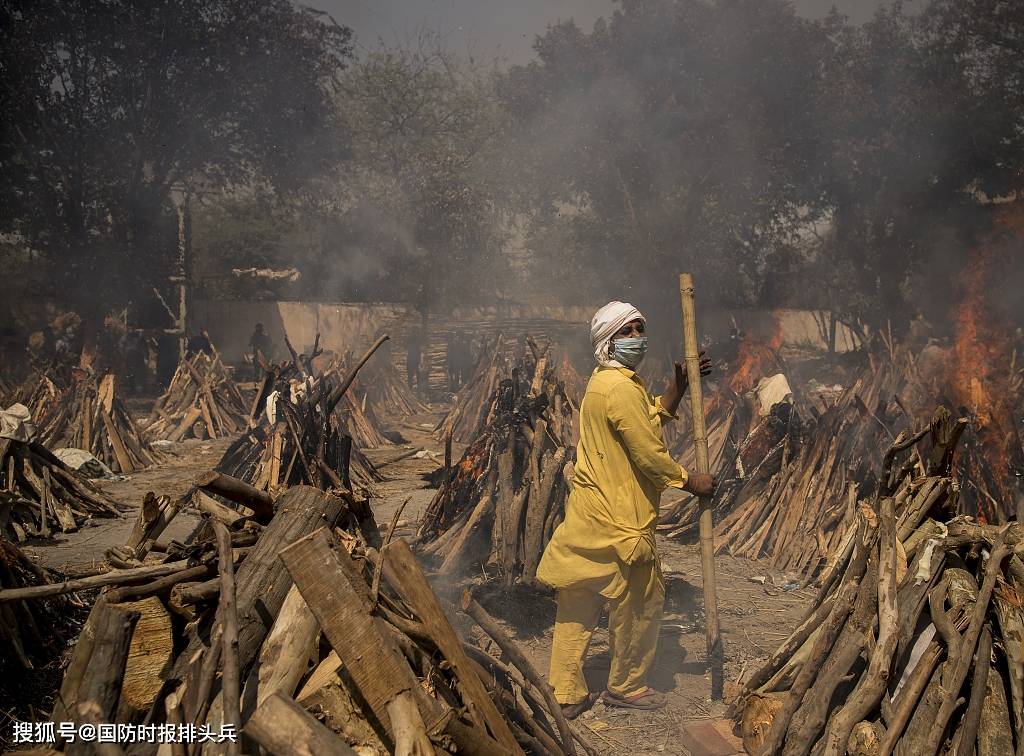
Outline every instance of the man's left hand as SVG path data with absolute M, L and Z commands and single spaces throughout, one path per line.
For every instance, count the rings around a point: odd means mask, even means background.
M 675 385 L 679 396 L 682 397 L 687 389 L 689 380 L 687 371 L 683 363 L 679 362 L 674 362 L 675 372 Z M 707 357 L 705 352 L 701 351 L 699 355 L 699 360 L 700 376 L 705 377 L 711 373 L 712 369 L 711 359 Z

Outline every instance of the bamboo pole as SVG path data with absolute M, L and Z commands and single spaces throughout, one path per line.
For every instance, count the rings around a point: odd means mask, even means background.
M 712 680 L 711 691 L 713 700 L 722 700 L 724 691 L 724 651 L 719 631 L 717 596 L 714 556 L 713 524 L 710 497 L 702 497 L 699 523 L 702 576 L 706 622 L 706 638 L 707 658 Z M 684 337 L 684 352 L 692 416 L 696 473 L 710 473 L 707 433 L 704 414 L 697 334 L 693 279 L 691 274 L 683 273 L 679 278 Z

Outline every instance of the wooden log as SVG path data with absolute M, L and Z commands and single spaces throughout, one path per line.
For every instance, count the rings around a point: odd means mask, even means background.
M 1019 599 L 1024 591 L 1024 581 L 1010 579 L 1006 590 L 1001 589 L 994 592 L 993 600 L 1009 674 L 1010 691 L 1014 723 L 1019 743 L 1024 743 L 1024 606 L 1018 601 L 1012 599 L 1014 589 Z M 1014 556 L 1007 565 L 1012 571 Z
M 130 474 L 136 471 L 136 467 L 133 462 L 113 420 L 106 409 L 100 409 L 99 414 L 114 452 L 121 473 L 126 474 Z
M 558 730 L 560 743 L 563 751 L 570 756 L 574 756 L 576 752 L 571 730 L 554 695 L 552 686 L 543 679 L 519 648 L 505 633 L 497 623 L 472 597 L 467 588 L 462 594 L 461 607 L 499 647 L 512 664 L 516 667 L 528 682 L 541 692 L 547 705 L 550 715 L 554 720 Z
M 375 718 L 386 728 L 394 743 L 396 738 L 389 705 L 397 696 L 419 686 L 412 671 L 388 632 L 377 624 L 383 621 L 371 616 L 365 583 L 351 559 L 326 528 L 322 528 L 281 551 L 280 556 L 292 578 Z M 403 703 L 398 706 L 399 716 L 410 716 Z
M 279 511 L 263 531 L 259 540 L 236 573 L 237 608 L 239 620 L 239 669 L 242 674 L 246 674 L 259 651 L 273 622 L 273 618 L 278 614 L 292 583 L 284 566 L 277 557 L 277 552 L 322 526 L 333 527 L 346 507 L 339 497 L 308 486 L 294 486 L 286 491 L 279 500 Z M 203 644 L 200 638 L 194 638 L 186 651 L 180 655 L 175 666 L 174 677 L 194 683 L 195 669 L 190 672 L 188 660 L 199 651 Z M 183 587 L 179 585 L 171 593 Z
M 943 686 L 945 693 L 940 709 L 921 752 L 927 754 L 935 754 L 946 733 L 946 728 L 958 701 L 959 692 L 967 676 L 972 658 L 980 636 L 988 607 L 996 581 L 1001 572 L 1002 562 L 1009 556 L 1010 552 L 1000 536 L 994 546 L 985 569 L 985 577 L 976 602 L 969 626 L 957 651 L 957 660 L 947 677 L 943 676 Z
M 194 565 L 194 560 L 181 560 L 166 563 L 126 569 L 113 570 L 102 574 L 50 584 L 0 590 L 0 603 L 13 600 L 39 598 L 57 595 L 110 585 L 129 583 L 173 574 Z
M 246 723 L 244 732 L 264 749 L 275 756 L 355 756 L 355 752 L 343 741 L 292 700 L 279 692 L 267 697 Z
M 192 493 L 192 499 L 195 507 L 211 518 L 211 522 L 224 524 L 230 530 L 235 529 L 239 523 L 246 519 L 247 515 L 222 504 L 216 500 L 197 489 Z
M 892 496 L 885 496 L 880 503 L 878 613 L 878 633 L 866 672 L 861 677 L 857 686 L 844 705 L 833 717 L 826 731 L 826 740 L 824 753 L 828 756 L 838 756 L 846 751 L 853 728 L 866 717 L 879 702 L 887 684 L 893 655 L 897 645 L 898 612 L 896 602 L 896 536 L 894 502 Z
M 564 447 L 555 450 L 552 455 L 545 455 L 543 463 L 540 467 L 540 483 L 536 488 L 536 498 L 532 490 L 525 518 L 523 543 L 524 547 L 524 561 L 522 578 L 528 585 L 534 581 L 539 563 L 543 553 L 544 539 L 544 528 L 555 487 L 559 482 L 559 474 L 564 465 L 568 450 Z
M 395 756 L 433 756 L 435 752 L 427 730 L 420 713 L 413 690 L 421 691 L 418 685 L 416 688 L 402 691 L 398 693 L 386 703 L 393 734 Z
M 76 642 L 70 661 L 65 671 L 50 720 L 58 724 L 62 721 L 72 721 L 79 702 L 82 681 L 94 649 L 97 630 L 106 623 L 105 614 L 111 610 L 102 592 L 89 614 Z
M 150 709 L 155 701 L 169 670 L 174 646 L 171 616 L 158 598 L 150 597 L 144 600 L 117 604 L 116 608 L 139 613 L 132 632 L 125 667 L 118 708 L 112 721 L 119 723 L 137 723 Z M 112 591 L 107 593 L 107 599 L 112 605 L 111 597 Z
M 177 610 L 219 597 L 221 585 L 219 578 L 214 578 L 200 583 L 193 582 L 176 584 L 172 587 L 170 595 L 169 606 L 172 610 Z
M 194 482 L 197 487 L 207 492 L 221 496 L 235 503 L 243 505 L 252 510 L 257 521 L 263 524 L 268 523 L 274 514 L 274 499 L 267 491 L 262 491 L 237 478 L 215 471 L 211 471 L 198 477 Z
M 774 717 L 763 747 L 763 753 L 775 754 L 779 751 L 784 741 L 790 722 L 815 678 L 816 674 L 822 663 L 827 657 L 840 633 L 854 605 L 873 540 L 870 536 L 871 531 L 863 517 L 859 525 L 858 542 L 851 566 L 837 594 L 836 600 L 827 618 L 822 624 L 807 657 L 800 666 L 799 671 L 781 707 Z
M 89 724 L 98 729 L 102 725 L 110 724 L 110 720 L 104 718 L 99 704 L 94 701 L 84 701 L 78 705 L 76 720 L 77 724 Z M 125 752 L 117 743 L 96 740 L 90 744 L 93 751 L 97 756 L 122 756 Z
M 241 728 L 242 722 L 240 710 L 241 689 L 238 652 L 239 636 L 235 575 L 230 533 L 226 525 L 215 520 L 213 524 L 218 546 L 218 568 L 220 573 L 221 587 L 219 615 L 222 626 L 222 663 L 223 667 L 222 684 L 224 707 L 224 723 L 233 726 L 237 733 Z M 227 751 L 229 755 L 234 756 L 240 753 L 240 745 L 237 739 L 227 742 Z
M 480 726 L 485 726 L 496 740 L 514 753 L 519 750 L 516 740 L 489 697 L 480 679 L 472 668 L 459 639 L 447 618 L 436 596 L 406 542 L 401 540 L 389 543 L 381 553 L 384 574 L 390 584 L 413 610 L 423 625 L 423 629 L 431 638 L 448 663 L 458 682 L 471 719 Z
M 1003 756 L 1014 753 L 1012 724 L 1004 684 L 1000 674 L 988 674 L 985 696 L 980 719 L 976 747 L 977 756 Z
M 201 579 L 210 575 L 213 569 L 211 565 L 201 564 L 163 577 L 151 582 L 135 586 L 129 586 L 117 588 L 108 591 L 107 595 L 109 603 L 120 603 L 137 600 L 145 597 L 164 593 L 180 583 Z
M 294 694 L 301 677 L 305 674 L 309 659 L 315 649 L 319 631 L 319 624 L 297 588 L 293 584 L 256 661 L 250 670 L 242 696 L 242 714 L 245 721 L 269 696 L 280 693 L 289 698 Z
M 98 704 L 101 721 L 110 722 L 115 721 L 133 629 L 139 617 L 138 613 L 111 606 L 102 614 L 101 623 L 97 628 L 90 661 L 82 678 L 79 691 L 79 700 L 83 702 L 90 701 Z
M 988 679 L 992 649 L 992 636 L 990 630 L 986 627 L 982 632 L 975 659 L 973 676 L 967 710 L 962 719 L 956 736 L 954 752 L 956 756 L 973 756 L 978 732 Z
M 495 505 L 496 494 L 495 489 L 496 473 L 490 475 L 484 487 L 484 492 L 473 509 L 467 521 L 459 528 L 458 533 L 447 552 L 439 569 L 440 574 L 449 575 L 458 573 L 468 565 L 486 557 L 490 544 L 485 537 L 490 531 L 488 526 L 492 524 L 495 515 L 496 503 Z
M 187 501 L 187 497 L 180 497 L 173 499 L 165 496 L 157 497 L 148 492 L 145 497 L 136 522 L 125 546 L 133 553 L 136 559 L 144 557 L 147 543 L 157 539 L 180 511 Z

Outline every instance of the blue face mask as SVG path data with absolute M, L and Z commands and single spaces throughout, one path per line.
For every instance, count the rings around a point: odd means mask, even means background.
M 635 338 L 621 338 L 612 342 L 609 352 L 611 358 L 631 369 L 635 369 L 643 359 L 647 351 L 648 341 L 646 336 Z

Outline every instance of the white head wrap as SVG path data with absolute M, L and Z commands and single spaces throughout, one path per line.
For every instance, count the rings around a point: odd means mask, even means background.
M 606 367 L 626 367 L 608 356 L 611 337 L 627 324 L 635 320 L 645 321 L 644 316 L 631 304 L 613 300 L 598 310 L 593 317 L 591 323 L 591 338 L 595 351 L 595 358 L 599 365 Z

